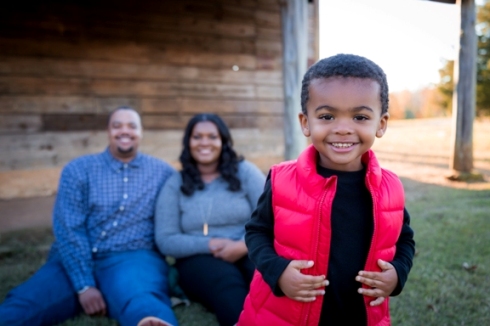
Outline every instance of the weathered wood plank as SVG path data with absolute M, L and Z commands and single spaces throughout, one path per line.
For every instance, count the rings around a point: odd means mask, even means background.
M 4 114 L 13 113 L 17 114 L 24 113 L 36 113 L 40 114 L 44 112 L 92 112 L 96 111 L 97 105 L 94 98 L 86 97 L 69 96 L 63 97 L 28 96 L 23 95 L 21 96 L 0 96 L 0 111 Z
M 41 58 L 25 57 L 12 57 L 0 56 L 0 75 L 31 76 L 77 77 L 143 80 L 183 80 L 197 82 L 231 83 L 244 84 L 254 83 L 259 84 L 282 85 L 282 71 L 259 70 L 255 71 L 243 69 L 233 71 L 232 66 L 222 69 L 216 69 L 182 66 L 177 66 L 157 64 L 137 64 L 112 62 L 97 60 L 76 60 Z
M 0 117 L 0 133 L 4 134 L 22 132 L 33 132 L 40 131 L 42 127 L 42 121 L 40 115 L 30 115 L 22 114 L 18 115 L 6 114 L 2 114 Z
M 43 78 L 29 77 L 0 76 L 0 95 L 51 95 L 68 96 L 72 95 L 95 96 L 138 96 L 142 97 L 146 96 L 169 97 L 185 96 L 211 98 L 238 98 L 247 99 L 257 98 L 255 90 L 253 85 L 206 83 L 176 82 L 156 81 L 144 81 L 78 78 L 67 78 L 47 77 Z M 272 88 L 280 86 L 269 86 Z
M 143 99 L 142 101 L 141 110 L 143 114 L 159 114 L 164 113 L 168 114 L 175 113 L 182 113 L 195 114 L 203 112 L 213 112 L 218 114 L 233 113 L 249 114 L 253 116 L 258 114 L 263 115 L 275 115 L 283 113 L 283 101 L 253 101 L 231 100 L 223 100 L 217 101 L 213 99 L 203 99 L 179 98 L 177 99 Z
M 193 114 L 201 112 L 232 113 L 232 112 L 252 115 L 259 114 L 283 114 L 283 104 L 282 100 L 270 100 L 266 101 L 258 100 L 232 100 L 224 99 L 218 101 L 214 99 L 204 98 L 195 99 L 191 98 L 143 98 L 139 99 L 127 97 L 86 97 L 68 96 L 64 97 L 52 96 L 0 96 L 0 113 L 2 113 L 2 117 L 11 114 L 22 114 L 26 117 L 28 113 L 37 114 L 106 114 L 115 108 L 123 105 L 130 106 L 143 113 L 176 114 L 180 112 Z
M 111 40 L 82 40 L 74 42 L 62 39 L 51 40 L 33 39 L 11 39 L 0 36 L 0 45 L 3 56 L 20 56 L 62 58 L 90 60 L 103 60 L 115 62 L 125 62 L 135 64 L 159 63 L 167 65 L 188 65 L 215 68 L 229 68 L 236 65 L 246 69 L 256 69 L 256 59 L 253 54 L 231 53 L 227 51 L 203 52 L 194 51 L 181 47 L 170 47 L 164 44 L 148 44 L 121 42 L 115 42 Z
M 68 131 L 91 130 L 102 130 L 106 129 L 107 125 L 107 115 L 93 114 L 84 113 L 82 114 L 44 114 L 41 116 L 42 120 L 42 131 Z
M 90 36 L 97 31 L 101 36 L 108 29 L 118 30 L 124 33 L 151 31 L 160 32 L 171 32 L 201 34 L 209 34 L 235 38 L 255 36 L 254 9 L 241 6 L 224 6 L 217 3 L 187 5 L 178 2 L 162 4 L 165 6 L 150 9 L 147 5 L 129 9 L 121 6 L 121 1 L 116 7 L 108 8 L 101 5 L 91 6 L 75 5 L 68 3 L 59 3 L 49 8 L 40 8 L 35 4 L 31 4 L 31 8 L 18 8 L 12 9 L 4 8 L 0 13 L 0 30 L 4 33 L 11 35 L 21 35 L 38 31 L 44 34 L 63 35 L 69 37 L 80 35 L 83 30 L 85 36 Z
M 255 16 L 255 21 L 257 25 L 257 26 L 262 27 L 277 28 L 281 29 L 281 17 L 280 12 L 258 11 L 256 11 Z
M 233 114 L 221 114 L 221 116 L 230 128 L 251 128 L 268 129 L 266 128 L 278 129 L 283 126 L 283 117 L 278 115 L 276 116 L 259 116 L 261 117 L 247 115 Z M 165 115 L 151 115 L 147 114 L 142 116 L 142 122 L 146 129 L 154 130 L 183 129 L 193 114 Z
M 63 166 L 69 161 L 82 155 L 99 152 L 105 149 L 107 145 L 107 131 L 79 131 L 77 132 L 45 132 L 20 135 L 0 135 L 0 146 L 3 152 L 0 158 L 0 172 L 37 168 L 58 168 Z M 231 132 L 234 139 L 236 150 L 247 157 L 269 156 L 273 157 L 282 155 L 284 147 L 282 140 L 282 128 L 255 128 L 241 129 L 231 128 Z M 176 130 L 146 130 L 141 146 L 141 151 L 158 157 L 172 163 L 178 162 L 183 134 L 182 129 Z
M 257 39 L 275 41 L 281 41 L 282 37 L 281 32 L 281 30 L 277 28 L 259 27 L 257 29 L 257 36 L 256 34 Z

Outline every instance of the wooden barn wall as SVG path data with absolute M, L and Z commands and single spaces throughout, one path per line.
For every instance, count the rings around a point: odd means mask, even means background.
M 193 0 L 171 1 L 158 0 L 122 1 L 41 0 L 36 2 L 2 1 L 0 8 L 0 198 L 22 197 L 49 194 L 55 191 L 60 168 L 76 156 L 103 150 L 107 144 L 105 130 L 107 112 L 121 105 L 131 105 L 141 113 L 145 134 L 141 150 L 177 165 L 183 128 L 190 117 L 198 112 L 214 112 L 220 114 L 231 128 L 238 151 L 265 171 L 274 163 L 282 160 L 284 150 L 282 129 L 283 123 L 282 54 L 280 5 L 278 0 Z

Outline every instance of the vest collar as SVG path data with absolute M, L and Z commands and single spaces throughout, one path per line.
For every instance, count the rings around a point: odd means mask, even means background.
M 296 161 L 298 181 L 303 185 L 306 191 L 312 195 L 316 195 L 330 182 L 336 182 L 336 177 L 334 176 L 326 179 L 319 175 L 316 170 L 316 164 L 318 157 L 318 152 L 313 145 L 309 145 L 300 155 Z M 370 185 L 377 188 L 380 184 L 381 180 L 381 168 L 372 150 L 368 150 L 361 158 L 362 162 L 366 167 L 366 181 L 369 181 Z

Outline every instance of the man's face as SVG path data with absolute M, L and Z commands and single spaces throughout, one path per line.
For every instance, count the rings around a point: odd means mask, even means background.
M 115 158 L 125 162 L 132 160 L 136 156 L 139 144 L 142 137 L 142 130 L 140 118 L 136 111 L 125 109 L 120 109 L 113 113 L 108 125 L 109 147 L 111 153 Z

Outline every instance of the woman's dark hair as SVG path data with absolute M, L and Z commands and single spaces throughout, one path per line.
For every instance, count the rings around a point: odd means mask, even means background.
M 190 150 L 190 138 L 195 125 L 200 122 L 208 121 L 213 123 L 217 127 L 222 143 L 222 150 L 219 158 L 218 169 L 221 175 L 229 184 L 228 189 L 231 191 L 239 191 L 241 187 L 240 179 L 237 177 L 238 169 L 238 163 L 243 160 L 243 156 L 238 156 L 233 149 L 233 141 L 229 130 L 225 123 L 218 115 L 210 113 L 204 113 L 196 115 L 190 119 L 185 129 L 183 140 L 183 149 L 179 158 L 182 166 L 181 177 L 182 175 L 182 183 L 181 190 L 185 195 L 190 196 L 197 190 L 202 190 L 204 186 L 200 173 L 197 167 L 197 163 L 192 156 Z

